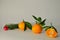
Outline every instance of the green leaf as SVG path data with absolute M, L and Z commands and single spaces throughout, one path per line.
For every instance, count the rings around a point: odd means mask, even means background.
M 41 22 L 42 21 L 41 17 L 38 17 L 38 21 Z
M 44 27 L 45 31 L 50 28 L 52 28 L 58 33 L 56 28 L 53 26 L 44 26 L 43 29 Z
M 31 16 L 36 20 L 38 20 L 38 18 L 33 15 Z
M 14 29 L 18 28 L 18 24 L 13 24 L 12 27 L 13 25 Z
M 50 28 L 52 27 L 48 26 L 47 27 L 45 30 L 45 31 Z
M 41 23 L 42 20 L 41 17 L 39 17 L 37 18 L 36 16 L 32 15 L 32 17 L 38 22 L 36 23 Z
M 12 30 L 13 29 L 17 29 L 18 28 L 18 24 L 7 24 L 8 28 L 8 29 Z
M 32 30 L 32 26 L 31 23 L 27 22 L 25 22 L 26 27 L 27 27 Z
M 42 25 L 43 27 L 45 24 L 46 19 L 43 20 L 43 22 L 41 17 L 38 17 L 38 18 L 33 15 L 32 14 L 33 18 L 37 21 L 35 22 L 38 23 Z
M 42 18 L 41 20 L 41 17 L 39 17 L 37 18 L 36 16 L 32 15 L 33 18 L 37 21 L 41 22 Z
M 58 33 L 57 29 L 53 26 L 53 27 L 57 33 Z
M 42 28 L 46 30 L 45 31 L 50 28 L 52 27 L 49 26 L 45 26 Z
M 43 27 L 45 24 L 46 19 L 45 19 L 40 23 Z
M 25 32 L 26 30 L 26 24 L 24 30 Z
M 24 31 L 26 31 L 26 23 L 25 26 Z M 25 20 L 23 19 L 24 24 L 25 22 Z

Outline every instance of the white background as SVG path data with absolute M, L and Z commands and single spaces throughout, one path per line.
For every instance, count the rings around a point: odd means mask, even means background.
M 32 23 L 34 22 L 33 17 L 32 19 L 32 15 L 34 15 L 38 17 L 40 16 L 41 17 L 44 19 L 44 18 L 48 19 L 46 21 L 46 25 L 50 25 L 51 21 L 55 27 L 56 27 L 59 33 L 60 23 L 60 0 L 0 0 L 0 31 L 2 29 L 5 24 L 10 23 L 18 23 L 22 21 L 23 19 Z

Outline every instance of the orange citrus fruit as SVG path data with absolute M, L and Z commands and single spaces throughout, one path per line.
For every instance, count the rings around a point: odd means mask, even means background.
M 38 34 L 42 32 L 42 26 L 39 24 L 34 24 L 32 27 L 32 32 L 35 32 L 33 33 Z
M 54 28 L 50 28 L 46 30 L 46 35 L 49 37 L 53 38 L 57 37 L 57 33 L 58 34 Z
M 41 33 L 44 25 L 45 25 L 45 23 L 46 19 L 42 20 L 42 18 L 41 17 L 37 17 L 33 15 L 32 16 L 36 21 L 35 20 L 36 24 L 34 24 L 32 28 L 32 32 L 36 33 L 37 34 Z
M 24 31 L 25 27 L 25 24 L 23 20 L 22 23 L 21 21 L 18 25 L 18 28 L 23 31 Z

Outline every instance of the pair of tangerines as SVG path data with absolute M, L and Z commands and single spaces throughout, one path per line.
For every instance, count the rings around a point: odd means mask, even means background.
M 45 31 L 47 36 L 53 38 L 57 37 L 58 33 L 55 27 L 51 25 L 52 26 L 44 26 L 45 24 L 46 19 L 42 20 L 41 16 L 40 18 L 39 16 L 38 18 L 33 15 L 32 17 L 36 20 L 36 22 L 32 27 L 31 23 L 24 21 L 23 21 L 18 24 L 18 28 L 23 31 L 25 31 L 27 28 L 32 30 L 32 32 L 36 34 L 39 34 L 43 31 L 44 27 L 46 31 Z

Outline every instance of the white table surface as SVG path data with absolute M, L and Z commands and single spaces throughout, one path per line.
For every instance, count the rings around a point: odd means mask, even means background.
M 60 39 L 60 34 L 58 34 L 59 36 L 56 38 L 50 38 L 45 35 L 45 32 L 43 32 L 40 34 L 35 34 L 30 30 L 28 30 L 24 31 L 24 32 L 18 29 L 5 31 L 3 29 L 1 30 L 0 31 L 0 40 L 59 40 Z

